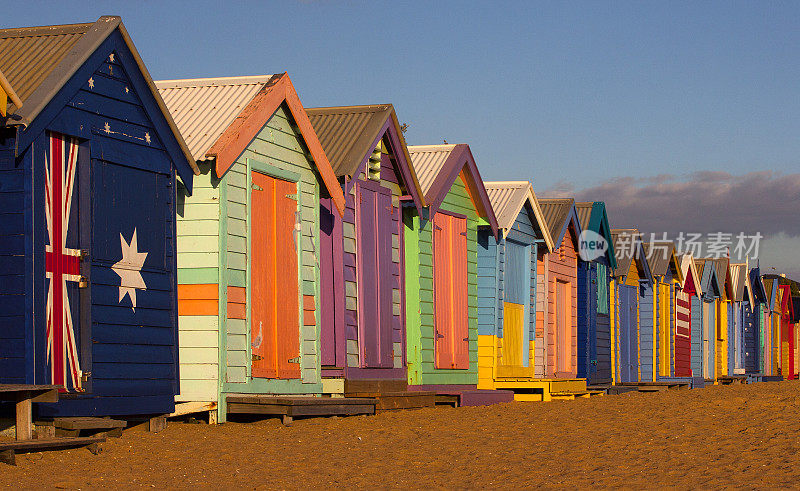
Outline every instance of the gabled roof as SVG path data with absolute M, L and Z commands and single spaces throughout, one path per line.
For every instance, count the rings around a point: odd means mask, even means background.
M 718 279 L 721 281 L 721 287 L 724 288 L 726 295 L 729 299 L 733 297 L 733 287 L 731 279 L 730 270 L 729 266 L 730 262 L 727 257 L 722 257 L 713 259 Z
M 420 187 L 424 197 L 424 203 L 429 209 L 430 217 L 434 215 L 461 172 L 465 173 L 467 188 L 478 213 L 482 217 L 486 220 L 492 229 L 494 235 L 497 236 L 498 228 L 497 220 L 485 187 L 468 144 L 445 144 L 443 145 L 429 145 L 409 146 L 408 150 L 412 160 L 412 165 L 419 180 Z
M 671 267 L 674 276 L 682 285 L 683 281 L 683 273 L 676 254 L 676 250 L 674 242 L 670 241 L 655 241 L 643 244 L 649 265 L 654 276 L 665 276 Z
M 703 293 L 703 288 L 701 282 L 701 278 L 698 272 L 697 266 L 694 257 L 690 254 L 684 254 L 677 257 L 680 264 L 682 277 L 681 286 L 683 290 L 687 290 L 687 281 L 691 278 L 695 293 L 699 297 L 701 297 Z
M 484 183 L 493 210 L 496 216 L 499 228 L 505 237 L 512 228 L 517 218 L 525 207 L 526 203 L 530 205 L 530 220 L 536 231 L 540 234 L 546 245 L 548 253 L 553 251 L 553 241 L 543 217 L 542 211 L 531 184 L 527 181 L 494 181 Z
M 6 121 L 7 125 L 30 125 L 33 121 L 95 51 L 114 31 L 118 30 L 132 56 L 165 120 L 171 130 L 190 168 L 195 175 L 199 175 L 199 169 L 158 92 L 150 75 L 119 16 L 103 16 L 93 23 L 0 29 L 0 68 L 18 94 L 21 104 L 13 106 L 13 116 Z M 183 176 L 185 181 L 190 181 L 190 176 Z
M 576 211 L 582 230 L 590 230 L 602 236 L 607 240 L 608 248 L 606 252 L 610 265 L 612 269 L 616 268 L 616 255 L 611 236 L 610 227 L 604 202 L 575 202 Z
M 748 300 L 751 306 L 754 305 L 754 293 L 750 281 L 748 267 L 747 263 L 732 263 L 730 265 L 731 281 L 733 292 L 732 300 L 738 302 Z
M 631 264 L 631 262 L 635 260 L 637 268 L 640 273 L 640 279 L 643 277 L 649 284 L 653 284 L 653 275 L 648 262 L 641 237 L 638 229 L 612 229 L 611 234 L 616 253 L 617 266 L 613 275 L 620 277 L 627 277 Z
M 8 103 L 10 100 L 14 107 L 19 108 L 22 106 L 22 102 L 11 85 L 6 78 L 4 74 L 0 70 L 0 116 L 6 117 L 7 113 Z
M 571 224 L 573 224 L 576 242 L 582 231 L 582 227 L 577 215 L 574 199 L 570 198 L 547 198 L 539 200 L 543 215 L 553 241 L 554 250 L 559 248 Z
M 380 141 L 386 134 L 391 152 L 398 161 L 394 162 L 400 171 L 406 188 L 419 208 L 425 206 L 423 195 L 420 187 L 396 113 L 392 104 L 307 108 L 306 111 L 337 177 L 346 177 L 350 180 L 359 173 Z
M 697 258 L 695 262 L 699 274 L 701 278 L 702 287 L 707 296 L 718 298 L 722 296 L 722 288 L 724 287 L 717 274 L 717 270 L 713 259 Z
M 243 77 L 229 77 L 158 81 L 156 84 L 175 120 L 191 146 L 192 153 L 197 160 L 216 159 L 216 174 L 221 178 L 229 169 L 282 104 L 286 104 L 326 187 L 340 213 L 344 213 L 345 203 L 341 188 L 288 75 L 283 74 Z
M 754 299 L 757 302 L 766 304 L 768 300 L 768 296 L 765 289 L 763 282 L 761 281 L 760 268 L 757 266 L 750 269 L 748 274 L 750 285 L 752 288 Z M 752 308 L 755 308 L 754 303 Z

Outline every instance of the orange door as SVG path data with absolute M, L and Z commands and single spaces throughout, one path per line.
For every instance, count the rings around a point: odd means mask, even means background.
M 467 262 L 466 219 L 445 214 L 440 212 L 435 215 L 433 223 L 434 273 L 435 344 L 435 368 L 469 369 L 468 338 Z
M 296 184 L 273 178 L 257 172 L 252 172 L 251 213 L 251 327 L 252 377 L 289 379 L 300 377 L 299 358 L 299 291 L 297 265 L 297 250 L 294 239 L 297 207 L 297 203 L 293 197 L 297 192 Z

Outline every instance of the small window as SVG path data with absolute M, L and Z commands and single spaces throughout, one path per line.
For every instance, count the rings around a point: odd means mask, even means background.
M 596 279 L 597 285 L 597 312 L 603 314 L 609 314 L 609 302 L 608 289 L 609 287 L 607 279 L 607 269 L 606 265 L 597 263 L 597 275 Z

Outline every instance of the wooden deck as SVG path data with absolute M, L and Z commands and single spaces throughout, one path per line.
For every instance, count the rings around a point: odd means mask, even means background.
M 42 402 L 57 402 L 61 386 L 51 385 L 0 384 L 0 401 L 16 401 L 16 417 L 15 428 L 17 440 L 29 440 L 33 438 L 33 433 L 32 404 Z
M 494 384 L 496 388 L 508 390 L 514 392 L 514 400 L 526 402 L 560 400 L 588 397 L 603 395 L 603 391 L 591 390 L 587 389 L 586 379 L 578 378 L 544 378 L 540 379 L 505 377 L 496 379 Z
M 291 425 L 293 418 L 298 417 L 329 416 L 343 416 L 369 414 L 370 415 L 375 413 L 377 401 L 373 398 L 327 397 L 299 396 L 282 396 L 255 394 L 228 394 L 226 397 L 228 414 L 255 414 L 281 416 L 284 425 Z
M 721 376 L 716 379 L 720 385 L 745 384 L 749 381 L 747 375 L 730 375 L 728 376 Z
M 406 380 L 358 380 L 344 379 L 344 396 L 348 398 L 365 398 L 376 399 L 376 411 L 381 411 L 424 408 L 436 406 L 436 393 L 432 391 L 409 391 Z
M 600 384 L 596 385 L 587 386 L 587 390 L 601 391 L 608 395 L 619 395 L 627 393 L 637 392 L 639 388 L 632 386 L 626 386 L 607 384 Z

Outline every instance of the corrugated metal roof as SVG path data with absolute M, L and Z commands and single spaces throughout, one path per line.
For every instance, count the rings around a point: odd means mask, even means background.
M 433 183 L 456 145 L 452 144 L 445 144 L 441 145 L 431 145 L 409 146 L 408 148 L 412 161 L 413 166 L 420 184 L 423 195 L 427 197 Z
M 92 27 L 94 23 L 4 29 L 0 29 L 0 68 L 23 103 L 50 74 L 80 38 Z
M 574 205 L 574 200 L 571 198 L 550 198 L 548 199 L 540 199 L 539 202 L 543 215 L 544 220 L 547 225 L 550 234 L 554 241 L 558 241 L 567 219 L 569 218 L 571 209 Z
M 586 230 L 589 226 L 591 219 L 591 215 L 594 202 L 576 202 L 575 205 L 577 215 L 582 229 Z
M 666 274 L 671 263 L 675 249 L 674 243 L 670 241 L 655 241 L 643 244 L 646 255 L 652 274 L 656 276 L 662 276 Z
M 394 110 L 391 104 L 311 108 L 305 108 L 309 118 L 330 161 L 337 176 L 347 176 L 352 177 L 367 154 L 372 151 L 370 147 Z
M 498 226 L 502 229 L 511 229 L 528 196 L 528 190 L 531 184 L 526 181 L 505 181 L 503 182 L 484 182 L 491 204 L 498 222 Z
M 196 161 L 205 160 L 207 152 L 226 129 L 253 98 L 267 83 L 274 75 L 260 75 L 262 76 L 228 77 L 155 81 L 156 86 Z

